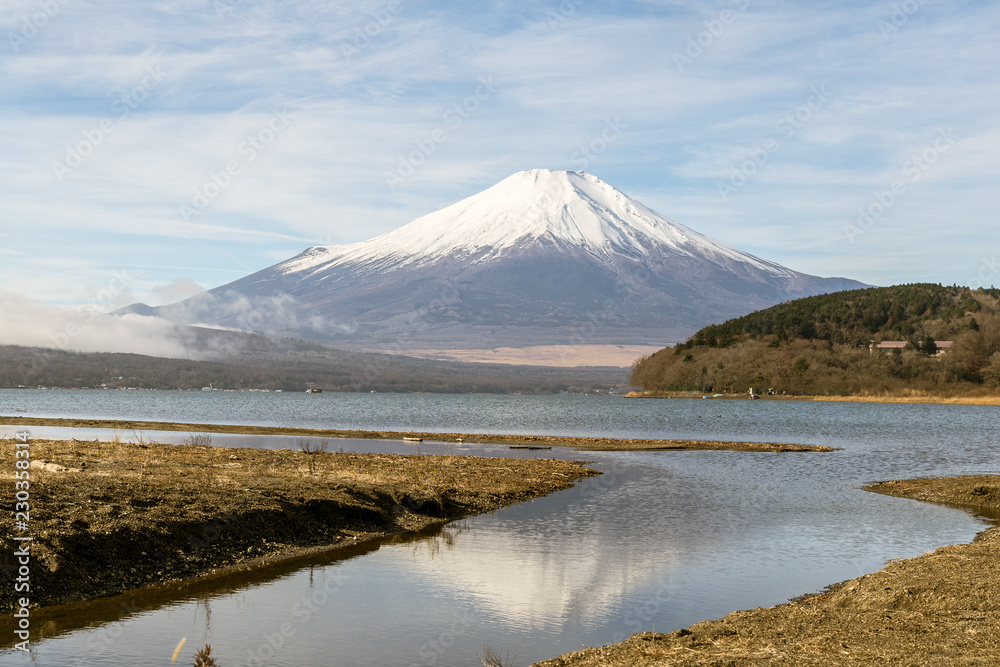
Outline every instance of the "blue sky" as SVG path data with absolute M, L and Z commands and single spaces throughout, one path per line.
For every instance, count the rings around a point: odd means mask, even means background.
M 999 4 L 986 2 L 621 1 L 334 2 L 223 0 L 117 3 L 76 0 L 7 0 L 0 9 L 0 274 L 3 291 L 40 304 L 88 304 L 104 311 L 138 300 L 157 306 L 233 280 L 313 246 L 366 240 L 488 187 L 514 172 L 529 168 L 584 169 L 678 222 L 744 250 L 810 274 L 845 276 L 881 285 L 920 281 L 1000 284 L 998 219 L 1000 161 Z

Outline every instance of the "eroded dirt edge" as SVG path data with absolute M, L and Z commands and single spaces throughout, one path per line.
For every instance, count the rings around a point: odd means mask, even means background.
M 47 606 L 117 594 L 128 590 L 252 566 L 313 551 L 351 545 L 391 533 L 420 530 L 432 524 L 490 511 L 570 487 L 579 479 L 597 473 L 581 463 L 554 459 L 509 459 L 431 455 L 387 455 L 173 445 L 34 440 L 30 443 L 30 521 L 27 531 L 16 529 L 13 511 L 2 513 L 0 609 L 6 615 L 13 611 L 16 535 L 31 535 L 30 606 Z M 15 440 L 0 440 L 0 460 L 10 462 L 0 473 L 6 502 L 13 509 L 15 472 Z

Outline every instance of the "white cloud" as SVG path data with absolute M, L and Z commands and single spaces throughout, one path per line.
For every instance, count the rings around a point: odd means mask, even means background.
M 110 352 L 133 353 L 172 358 L 191 358 L 192 354 L 184 345 L 184 332 L 172 323 L 158 318 L 127 315 L 120 317 L 109 316 L 87 307 L 71 308 L 49 306 L 37 303 L 15 294 L 0 291 L 0 309 L 3 313 L 4 325 L 0 330 L 0 344 L 51 348 L 83 352 Z

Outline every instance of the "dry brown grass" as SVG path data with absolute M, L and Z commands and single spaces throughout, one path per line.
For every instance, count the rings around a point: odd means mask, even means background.
M 57 472 L 31 467 L 32 602 L 52 604 L 107 595 L 138 587 L 295 555 L 305 549 L 328 548 L 389 533 L 419 529 L 436 522 L 491 510 L 571 486 L 575 479 L 595 473 L 579 463 L 561 460 L 337 453 L 310 448 L 310 452 L 121 442 L 39 441 L 29 443 L 33 464 L 52 463 L 68 471 Z M 0 514 L 0 530 L 5 537 L 13 534 L 13 513 Z M 1 440 L 0 457 L 13 462 L 15 442 Z M 14 466 L 0 470 L 0 484 L 13 487 Z M 3 610 L 11 608 L 13 587 L 0 589 Z M 3 553 L 14 553 L 10 537 L 3 538 Z
M 484 643 L 481 651 L 476 654 L 485 667 L 517 667 L 517 659 L 516 654 L 512 659 L 508 651 L 502 652 Z
M 913 404 L 989 405 L 1000 405 L 1000 395 L 988 393 L 980 393 L 965 395 L 944 395 L 926 391 L 914 390 L 904 390 L 890 393 L 881 392 L 877 393 L 840 396 L 787 395 L 760 395 L 761 400 L 786 400 L 809 401 L 886 403 Z M 628 394 L 629 398 L 679 398 L 700 399 L 704 395 L 702 392 L 639 391 Z M 749 397 L 745 394 L 728 394 L 723 398 L 741 400 Z
M 936 395 L 926 392 L 913 391 L 895 395 L 878 395 L 835 397 L 800 397 L 804 400 L 844 402 L 896 403 L 907 404 L 940 404 L 963 405 L 987 405 L 991 406 L 1000 405 L 1000 396 L 993 395 L 987 396 L 944 396 Z

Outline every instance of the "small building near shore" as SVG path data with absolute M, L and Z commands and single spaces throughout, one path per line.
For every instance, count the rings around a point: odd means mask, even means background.
M 883 341 L 869 346 L 870 351 L 875 349 L 886 350 L 903 350 L 910 343 L 907 341 Z M 955 344 L 954 341 L 935 341 L 935 345 L 937 350 L 936 354 L 940 355 L 952 350 Z

